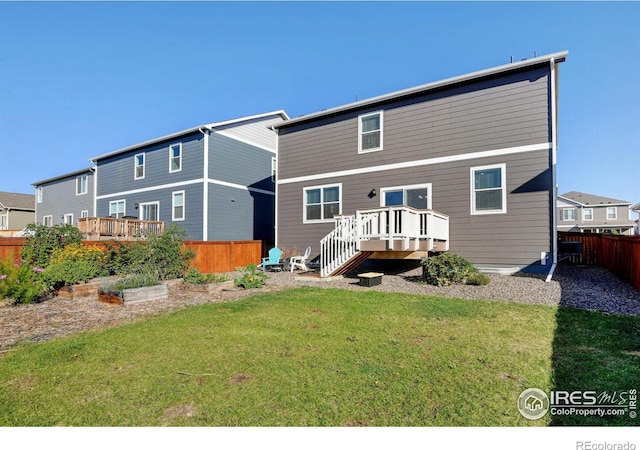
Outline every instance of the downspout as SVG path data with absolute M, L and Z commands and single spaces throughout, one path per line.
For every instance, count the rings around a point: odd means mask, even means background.
M 552 131 L 551 135 L 552 155 L 552 184 L 553 188 L 552 195 L 552 251 L 553 255 L 552 264 L 548 274 L 546 278 L 546 282 L 550 282 L 555 272 L 558 261 L 558 242 L 557 219 L 557 182 L 556 178 L 557 148 L 557 113 L 556 109 L 557 105 L 556 92 L 556 75 L 555 58 L 550 58 L 551 81 L 550 85 L 551 115 L 551 123 Z
M 274 238 L 274 246 L 278 247 L 278 198 L 279 190 L 278 186 L 279 168 L 279 133 L 273 125 L 269 127 L 276 135 L 276 146 L 275 150 L 276 154 L 276 172 L 274 180 Z
M 97 210 L 97 188 L 98 168 L 96 163 L 93 168 L 93 174 L 94 172 L 93 181 L 93 206 L 93 212 L 92 217 L 98 217 Z
M 203 131 L 202 127 L 198 129 L 204 135 L 203 152 L 203 191 L 202 224 L 202 241 L 208 241 L 208 210 L 209 202 L 208 204 L 209 192 L 208 186 L 209 172 L 209 133 L 206 129 Z

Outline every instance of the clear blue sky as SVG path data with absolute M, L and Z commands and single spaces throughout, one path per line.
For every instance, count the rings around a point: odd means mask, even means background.
M 487 68 L 528 57 L 568 50 L 570 54 L 560 70 L 558 177 L 560 194 L 572 189 L 640 203 L 640 3 L 464 2 L 355 3 L 259 2 L 131 3 L 127 2 L 85 3 L 0 3 L 0 191 L 34 193 L 30 183 L 90 166 L 87 158 L 205 123 L 281 109 L 294 117 L 373 96 Z

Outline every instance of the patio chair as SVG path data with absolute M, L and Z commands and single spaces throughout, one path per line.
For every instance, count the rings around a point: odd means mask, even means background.
M 262 262 L 259 266 L 264 273 L 267 269 L 272 270 L 282 270 L 282 263 L 280 262 L 282 251 L 276 247 L 269 250 L 268 254 L 268 258 L 262 258 Z
M 303 256 L 295 256 L 290 258 L 289 265 L 292 273 L 296 267 L 298 267 L 305 271 L 308 271 L 306 264 L 306 262 L 310 255 L 312 247 L 308 246 Z

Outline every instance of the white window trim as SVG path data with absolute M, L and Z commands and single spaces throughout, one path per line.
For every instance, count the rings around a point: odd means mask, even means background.
M 146 205 L 156 205 L 157 209 L 158 218 L 155 220 L 159 220 L 160 216 L 160 202 L 158 201 L 153 201 L 149 202 L 138 203 L 138 208 L 139 212 L 138 217 L 141 220 L 150 220 L 148 219 L 143 219 L 142 216 L 142 212 L 143 208 L 142 207 Z
M 77 177 L 76 178 L 76 196 L 82 195 L 86 195 L 88 192 L 88 177 L 85 173 L 85 175 L 81 175 Z M 83 185 L 82 180 L 84 179 L 85 181 L 84 186 L 84 190 L 82 190 Z
M 606 212 L 606 220 L 617 220 L 617 207 L 607 207 Z M 613 210 L 614 214 L 613 218 L 609 216 L 609 211 L 610 209 Z
M 308 186 L 303 188 L 303 197 L 302 201 L 303 213 L 303 224 L 324 223 L 332 223 L 336 220 L 333 218 L 307 219 L 307 203 L 306 205 L 307 191 L 309 190 L 320 189 L 321 195 L 321 217 L 324 213 L 323 205 L 324 205 L 322 192 L 324 188 L 339 187 L 339 197 L 338 201 L 339 207 L 338 215 L 342 215 L 342 196 L 343 194 L 342 183 L 335 183 L 331 184 L 314 186 Z
M 583 221 L 593 221 L 593 208 L 584 208 L 583 211 Z M 586 217 L 586 212 L 589 211 L 591 212 L 591 217 L 589 218 Z
M 37 203 L 42 203 L 43 197 L 43 190 L 42 186 L 38 186 L 36 191 L 37 193 Z
M 506 174 L 506 166 L 505 163 L 472 167 L 470 169 L 470 195 L 471 215 L 505 214 L 507 211 L 507 197 Z M 501 180 L 502 202 L 502 208 L 499 210 L 490 210 L 476 211 L 475 181 L 474 172 L 481 170 L 494 169 L 499 167 L 501 170 Z
M 407 190 L 415 189 L 426 188 L 428 192 L 428 196 L 427 209 L 432 209 L 432 183 L 424 183 L 422 184 L 407 185 L 401 186 L 389 187 L 385 187 L 380 189 L 380 206 L 385 208 L 385 193 L 389 191 L 396 191 L 401 190 L 405 191 L 403 195 L 406 195 Z
M 186 195 L 184 190 L 180 190 L 182 191 L 176 191 L 172 192 L 172 197 L 171 195 L 172 203 L 172 221 L 184 221 L 186 217 Z M 182 217 L 178 218 L 175 215 L 175 196 L 178 194 L 182 194 Z
M 134 179 L 136 180 L 140 179 L 144 179 L 146 174 L 146 157 L 145 153 L 139 153 L 134 156 Z M 142 156 L 143 161 L 141 165 L 139 166 L 138 163 L 138 156 Z M 142 168 L 142 174 L 141 176 L 137 176 L 138 168 L 139 167 L 143 167 Z
M 87 210 L 82 210 L 80 216 L 82 218 L 88 218 L 89 216 L 89 211 Z
M 66 224 L 70 225 L 74 225 L 74 218 L 73 213 L 67 213 L 63 214 L 63 223 Z M 69 220 L 66 219 L 68 218 Z
M 562 208 L 562 221 L 568 221 L 575 222 L 576 220 L 575 208 L 571 207 L 569 208 Z M 573 213 L 573 218 L 565 218 L 565 211 L 572 211 Z
M 8 213 L 6 213 L 0 215 L 0 230 L 4 230 L 8 229 Z
M 358 116 L 358 153 L 361 154 L 379 151 L 383 150 L 384 145 L 383 142 L 384 117 L 383 110 L 379 110 L 371 113 L 363 114 Z M 362 138 L 363 134 L 362 127 L 362 119 L 375 115 L 380 115 L 380 143 L 379 147 L 367 149 L 362 149 Z
M 110 201 L 109 204 L 108 216 L 111 217 L 111 206 L 112 204 L 123 203 L 123 216 L 127 215 L 126 214 L 126 199 L 120 199 L 118 200 Z
M 49 226 L 53 226 L 53 215 L 47 215 L 43 216 L 43 222 L 42 222 L 44 226 Z M 46 224 L 48 218 L 49 223 L 48 225 Z
M 182 143 L 176 143 L 178 144 L 173 144 L 169 146 L 169 173 L 174 173 L 183 171 L 182 170 Z M 174 157 L 173 156 L 172 150 L 175 146 L 179 147 L 179 154 L 178 158 L 179 162 L 179 169 L 172 170 L 172 161 Z

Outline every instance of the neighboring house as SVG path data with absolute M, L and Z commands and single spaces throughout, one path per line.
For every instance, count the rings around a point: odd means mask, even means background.
M 278 137 L 276 241 L 278 246 L 304 248 L 311 244 L 314 256 L 319 254 L 322 276 L 343 273 L 367 258 L 419 259 L 432 250 L 447 250 L 465 257 L 481 269 L 508 272 L 522 270 L 552 274 L 557 259 L 555 212 L 555 173 L 557 124 L 558 64 L 566 60 L 567 52 L 560 52 L 447 79 L 298 117 L 276 125 Z
M 640 203 L 636 203 L 629 208 L 634 212 L 638 214 L 638 218 L 635 220 L 634 233 L 636 235 L 640 235 Z
M 33 183 L 36 193 L 36 215 L 35 220 L 37 224 L 48 226 L 67 224 L 76 226 L 80 218 L 95 216 L 94 201 L 95 183 L 95 170 L 92 166 L 62 175 Z
M 269 127 L 288 119 L 286 113 L 281 110 L 232 120 L 202 125 L 94 157 L 89 160 L 95 165 L 95 215 L 99 217 L 129 217 L 178 225 L 185 230 L 187 240 L 264 240 L 273 243 L 274 235 L 276 133 Z
M 28 194 L 5 192 L 0 192 L 0 231 L 15 231 L 23 229 L 27 225 L 34 222 L 35 218 L 35 199 L 34 195 Z
M 572 191 L 558 196 L 557 204 L 558 226 L 558 231 L 565 231 L 591 233 L 608 233 L 628 235 L 633 234 L 634 224 L 629 217 L 630 202 L 574 191 Z

